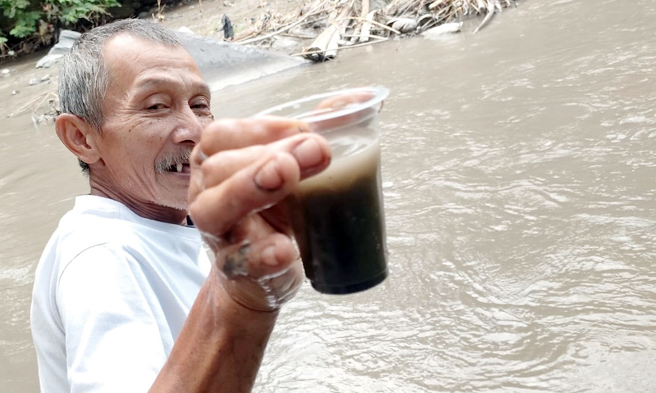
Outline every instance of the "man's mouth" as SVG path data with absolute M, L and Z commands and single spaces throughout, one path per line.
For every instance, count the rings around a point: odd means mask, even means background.
M 188 163 L 180 163 L 172 165 L 171 165 L 167 168 L 167 172 L 184 173 L 190 173 L 190 167 Z
M 181 150 L 172 153 L 160 160 L 156 161 L 155 168 L 156 172 L 161 174 L 166 173 L 171 173 L 188 174 L 191 172 L 189 163 L 191 152 L 191 150 Z

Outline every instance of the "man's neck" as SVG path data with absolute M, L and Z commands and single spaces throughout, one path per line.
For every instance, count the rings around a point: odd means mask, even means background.
M 180 225 L 187 225 L 187 218 L 188 214 L 187 210 L 182 210 L 158 205 L 151 203 L 146 203 L 133 200 L 129 198 L 122 197 L 105 188 L 91 182 L 91 186 L 90 195 L 103 197 L 114 200 L 124 205 L 137 215 L 144 218 L 161 222 Z

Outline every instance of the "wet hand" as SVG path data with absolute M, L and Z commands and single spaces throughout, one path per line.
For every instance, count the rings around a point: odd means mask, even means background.
M 225 293 L 242 306 L 257 311 L 276 310 L 296 293 L 303 280 L 302 266 L 291 238 L 291 230 L 284 210 L 279 203 L 296 187 L 299 181 L 322 171 L 330 162 L 330 149 L 326 141 L 318 135 L 306 132 L 308 126 L 299 121 L 272 117 L 268 118 L 234 120 L 228 119 L 215 121 L 204 130 L 200 142 L 194 149 L 191 159 L 192 172 L 189 193 L 190 215 L 216 256 L 216 272 Z

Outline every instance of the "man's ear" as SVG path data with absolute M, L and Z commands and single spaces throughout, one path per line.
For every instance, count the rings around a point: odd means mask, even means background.
M 94 164 L 100 159 L 100 155 L 96 147 L 95 139 L 99 136 L 99 132 L 91 127 L 87 122 L 78 116 L 72 114 L 64 113 L 57 117 L 55 125 L 57 135 L 64 145 L 81 161 L 88 164 Z

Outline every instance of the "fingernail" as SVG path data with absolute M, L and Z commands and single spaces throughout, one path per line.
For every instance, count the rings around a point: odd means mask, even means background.
M 309 168 L 314 167 L 320 164 L 324 161 L 324 155 L 317 141 L 313 139 L 309 139 L 296 146 L 294 150 L 293 149 L 293 154 L 297 160 L 301 169 L 305 169 Z
M 263 263 L 270 266 L 274 266 L 278 265 L 278 262 L 275 256 L 275 246 L 272 245 L 267 247 L 262 251 L 261 257 Z
M 276 157 L 274 157 L 266 163 L 257 173 L 255 177 L 255 182 L 258 187 L 267 191 L 274 191 L 280 188 L 283 183 L 283 179 L 280 175 L 278 171 L 278 165 Z

